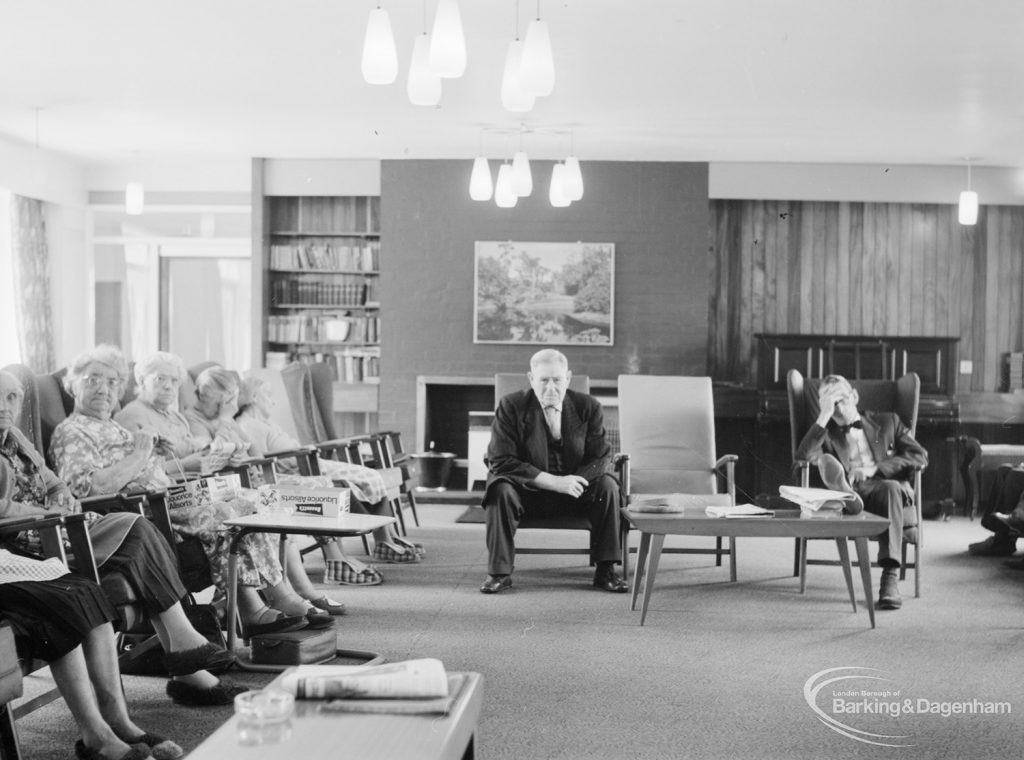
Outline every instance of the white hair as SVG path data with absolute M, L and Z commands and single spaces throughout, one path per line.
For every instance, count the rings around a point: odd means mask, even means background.
M 64 381 L 64 387 L 70 394 L 75 395 L 75 387 L 79 380 L 83 377 L 88 366 L 94 363 L 98 363 L 113 369 L 117 374 L 122 384 L 128 380 L 128 367 L 127 362 L 119 347 L 111 344 L 101 344 L 78 355 L 68 368 Z
M 164 351 L 157 351 L 145 357 L 136 364 L 134 370 L 136 382 L 140 385 L 146 377 L 159 373 L 161 369 L 170 369 L 170 374 L 175 374 L 180 381 L 185 381 L 186 371 L 182 360 L 178 355 Z
M 531 358 L 530 363 L 530 368 L 532 372 L 538 365 L 545 364 L 557 364 L 568 369 L 568 361 L 566 356 L 561 352 L 555 349 L 548 348 L 542 349 L 534 354 Z

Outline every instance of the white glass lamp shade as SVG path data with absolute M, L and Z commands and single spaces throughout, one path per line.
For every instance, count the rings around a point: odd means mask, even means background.
M 475 201 L 489 201 L 492 197 L 494 190 L 491 173 L 489 167 L 489 163 L 486 157 L 480 156 L 474 160 L 470 181 L 470 197 Z
M 562 163 L 555 163 L 552 171 L 552 175 L 549 190 L 549 200 L 552 206 L 560 208 L 568 207 L 571 202 L 566 193 L 565 185 L 566 183 L 566 166 Z
M 494 198 L 497 206 L 503 208 L 510 208 L 515 207 L 518 199 L 513 188 L 512 175 L 512 166 L 507 163 L 503 163 L 499 169 L 494 191 Z
M 527 112 L 533 109 L 535 97 L 524 90 L 521 84 L 519 71 L 523 48 L 523 41 L 514 39 L 509 45 L 505 61 L 501 89 L 501 98 L 503 106 L 508 112 Z
M 439 104 L 442 93 L 442 83 L 440 77 L 433 73 L 429 65 L 429 35 L 421 34 L 416 37 L 413 48 L 407 83 L 407 93 L 411 103 L 415 105 L 426 106 L 435 106 Z
M 550 95 L 555 85 L 555 72 L 549 30 L 546 22 L 536 19 L 529 24 L 524 40 L 524 45 L 520 68 L 520 76 L 521 84 L 525 91 L 537 97 Z
M 977 222 L 979 206 L 977 193 L 973 191 L 961 191 L 959 199 L 958 220 L 961 225 L 975 225 Z
M 580 164 L 578 159 L 573 156 L 569 156 L 565 161 L 565 180 L 564 189 L 567 197 L 572 201 L 579 201 L 583 196 L 584 190 Z
M 367 25 L 362 52 L 361 69 L 365 81 L 370 84 L 384 85 L 391 84 L 396 80 L 398 71 L 397 51 L 389 18 L 387 11 L 379 7 L 371 10 Z
M 125 213 L 131 215 L 140 215 L 143 213 L 145 200 L 144 195 L 144 187 L 142 183 L 136 182 L 128 182 L 125 188 Z
M 438 5 L 430 38 L 429 58 L 430 66 L 435 75 L 442 78 L 458 78 L 464 74 L 467 63 L 467 52 L 462 22 L 457 0 L 440 0 Z
M 527 197 L 532 193 L 533 185 L 531 170 L 527 154 L 521 150 L 514 153 L 512 164 L 512 184 L 515 194 L 520 198 Z

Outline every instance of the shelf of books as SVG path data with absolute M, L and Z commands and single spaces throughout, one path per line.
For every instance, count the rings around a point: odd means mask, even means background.
M 267 305 L 265 312 L 265 366 L 278 368 L 291 361 L 325 362 L 331 367 L 335 382 L 336 412 L 372 413 L 377 410 L 377 386 L 380 380 L 380 325 L 378 289 L 380 266 L 379 220 L 379 198 L 364 196 L 330 197 L 287 197 L 268 197 L 269 228 L 266 251 Z

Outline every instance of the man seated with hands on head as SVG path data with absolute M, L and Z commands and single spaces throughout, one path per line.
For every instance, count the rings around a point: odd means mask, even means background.
M 611 473 L 611 449 L 605 434 L 601 405 L 594 397 L 567 389 L 571 378 L 566 355 L 551 348 L 536 352 L 530 361 L 529 389 L 512 393 L 501 399 L 496 410 L 486 459 L 489 471 L 483 504 L 486 516 L 486 538 L 489 554 L 489 574 L 480 591 L 492 595 L 512 586 L 515 531 L 524 513 L 577 513 L 589 515 L 591 525 L 591 559 L 597 565 L 592 585 L 613 593 L 623 593 L 629 588 L 613 568 L 620 554 L 619 524 L 620 494 L 618 482 Z
M 856 494 L 856 501 L 846 503 L 845 511 L 856 514 L 864 510 L 889 519 L 889 530 L 880 539 L 878 561 L 882 568 L 878 605 L 879 609 L 899 609 L 902 605 L 897 579 L 905 528 L 914 527 L 906 522 L 904 506 L 913 505 L 914 491 L 912 482 L 914 467 L 927 465 L 927 453 L 895 413 L 858 412 L 859 394 L 843 376 L 829 375 L 822 380 L 819 389 L 820 413 L 798 447 L 795 458 L 816 463 L 823 482 L 829 489 Z M 906 517 L 912 519 L 913 511 L 907 510 Z

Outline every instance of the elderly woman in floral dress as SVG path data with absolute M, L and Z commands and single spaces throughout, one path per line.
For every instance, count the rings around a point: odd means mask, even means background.
M 158 436 L 151 428 L 130 431 L 112 419 L 111 414 L 127 376 L 127 365 L 121 352 L 114 346 L 101 346 L 78 357 L 69 369 L 64 383 L 75 399 L 74 412 L 56 427 L 50 446 L 50 455 L 60 474 L 77 496 L 166 487 L 170 484 L 163 458 L 155 448 Z M 330 625 L 331 619 L 297 596 L 283 575 L 272 539 L 264 534 L 252 534 L 243 540 L 239 557 L 239 608 L 244 636 Z M 171 516 L 179 533 L 197 536 L 203 544 L 215 582 L 223 592 L 226 573 L 227 532 L 219 526 L 226 517 L 251 511 L 251 506 L 240 500 L 234 503 L 220 502 L 183 513 L 173 510 Z M 272 598 L 273 607 L 268 607 L 258 595 L 260 587 Z
M 228 704 L 241 689 L 219 679 L 210 672 L 226 669 L 234 662 L 234 654 L 212 644 L 191 625 L 179 602 L 187 593 L 176 573 L 175 558 L 170 546 L 150 522 L 136 514 L 114 513 L 101 516 L 89 513 L 89 531 L 97 564 L 101 569 L 120 572 L 136 590 L 148 611 L 165 653 L 164 664 L 172 678 L 167 684 L 167 693 L 177 702 L 191 705 Z M 16 377 L 6 372 L 0 372 L 0 518 L 72 512 L 81 510 L 67 485 L 52 472 L 30 442 L 15 425 L 23 400 L 23 390 Z

